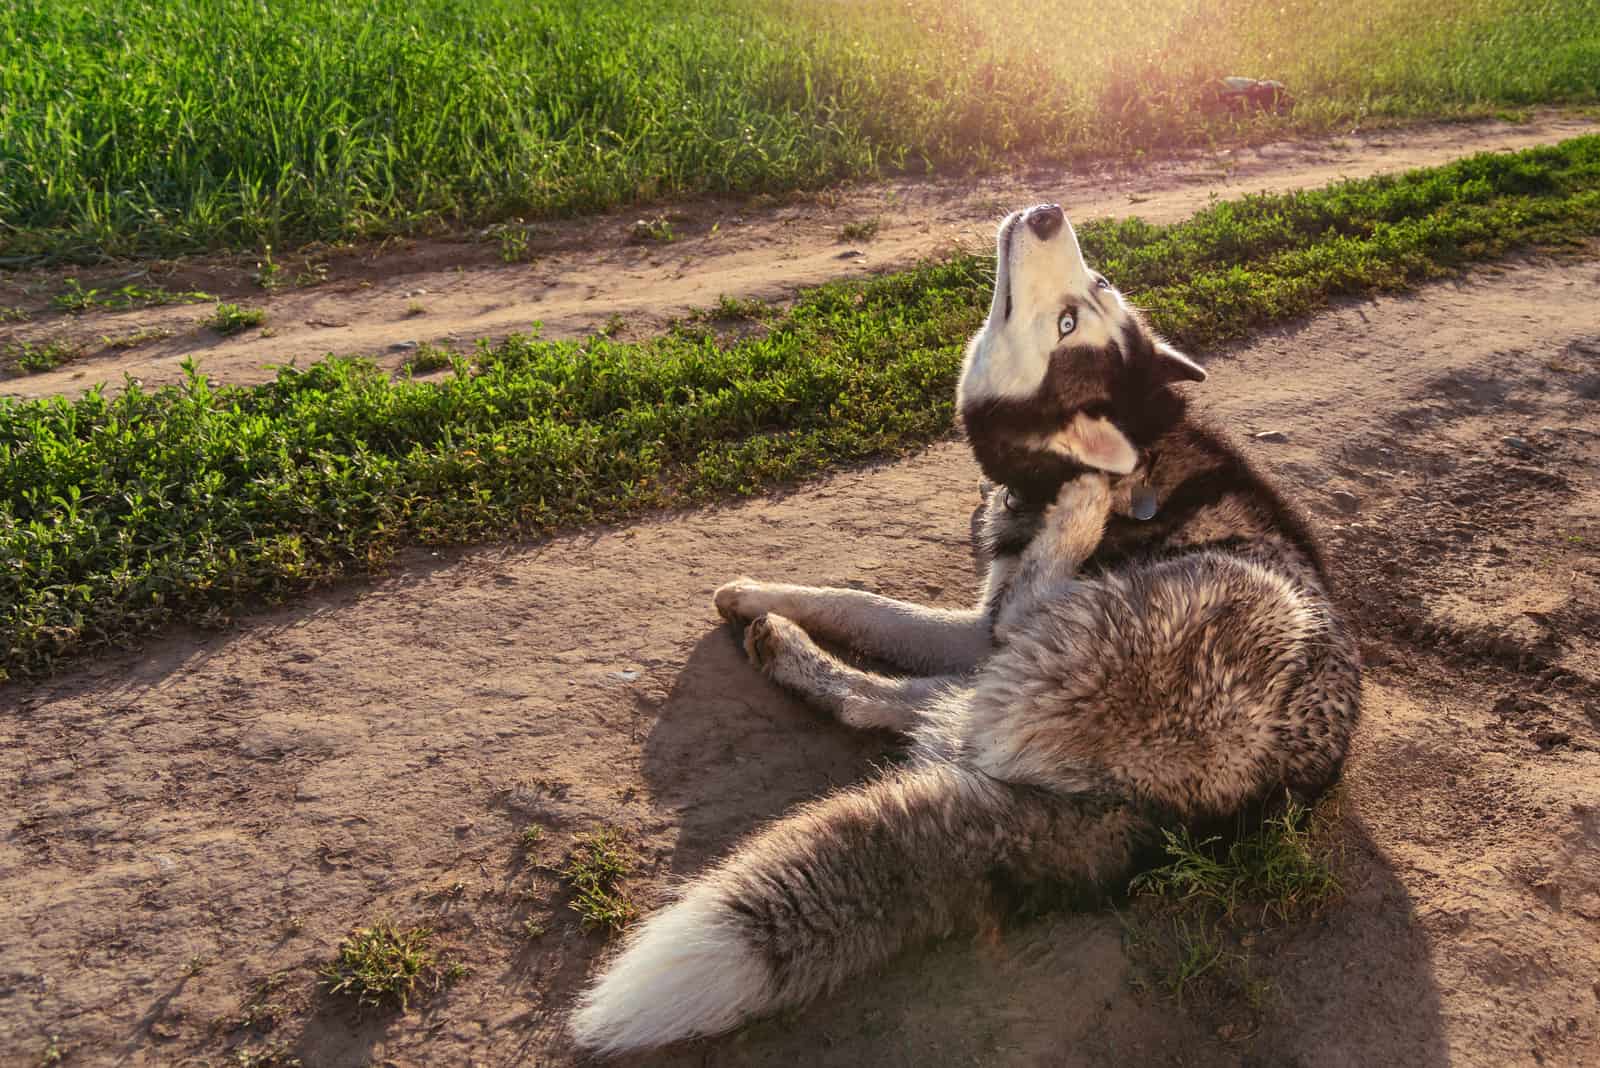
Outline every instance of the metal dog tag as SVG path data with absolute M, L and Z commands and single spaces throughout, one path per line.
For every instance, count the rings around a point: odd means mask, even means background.
M 1133 490 L 1131 504 L 1131 513 L 1134 518 L 1143 521 L 1151 519 L 1157 513 L 1157 496 L 1154 488 L 1147 485 L 1141 485 Z

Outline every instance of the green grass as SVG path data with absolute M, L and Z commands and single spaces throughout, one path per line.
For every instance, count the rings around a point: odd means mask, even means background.
M 1328 830 L 1338 808 L 1328 801 L 1313 812 L 1289 799 L 1281 811 L 1239 832 L 1225 844 L 1218 837 L 1196 840 L 1187 828 L 1162 830 L 1167 863 L 1137 875 L 1128 888 L 1137 899 L 1123 918 L 1126 946 L 1133 960 L 1154 978 L 1157 986 L 1181 1004 L 1192 998 L 1257 1014 L 1274 988 L 1253 974 L 1254 929 L 1301 919 L 1333 901 L 1342 890 L 1333 869 L 1336 837 Z
M 444 960 L 437 952 L 434 933 L 426 926 L 402 930 L 385 919 L 354 931 L 341 942 L 334 959 L 322 971 L 322 984 L 331 995 L 353 999 L 359 1007 L 373 1009 L 395 1008 L 405 1013 L 412 997 L 420 991 L 429 992 L 466 974 L 461 965 Z
M 1282 920 L 1324 903 L 1337 894 L 1339 885 L 1321 848 L 1314 841 L 1306 809 L 1290 801 L 1282 813 L 1264 820 L 1259 827 L 1238 837 L 1219 850 L 1217 837 L 1196 841 L 1187 829 L 1163 831 L 1168 863 L 1137 876 L 1130 890 L 1182 904 L 1205 906 L 1230 919 L 1245 909 L 1260 909 L 1260 923 L 1275 918 Z
M 573 836 L 573 847 L 563 872 L 575 893 L 571 907 L 579 913 L 584 930 L 601 929 L 620 933 L 639 913 L 621 883 L 634 867 L 635 859 L 621 833 L 613 828 L 603 827 L 594 831 Z
M 581 342 L 548 342 L 526 335 L 458 360 L 455 373 L 436 381 L 393 380 L 362 361 L 332 360 L 282 371 L 266 384 L 212 389 L 198 373 L 180 386 L 25 401 L 0 399 L 0 670 L 45 672 L 63 658 L 130 642 L 175 620 L 219 624 L 234 610 L 383 565 L 402 547 L 500 539 L 758 491 L 842 464 L 901 453 L 949 432 L 961 347 L 987 306 L 993 260 L 960 256 L 900 274 L 815 288 L 746 336 L 723 340 L 708 320 L 685 321 L 663 337 L 628 344 L 600 335 Z M 1198 353 L 1264 325 L 1314 311 L 1336 295 L 1398 289 L 1527 244 L 1568 242 L 1600 234 L 1600 136 L 1519 154 L 1480 156 L 1441 168 L 1295 194 L 1220 203 L 1184 223 L 1159 228 L 1135 221 L 1086 225 L 1080 236 L 1090 260 L 1151 311 L 1158 328 Z
M 0 263 L 304 242 L 574 212 L 698 191 L 765 191 L 824 185 L 846 177 L 939 167 L 991 167 L 1018 154 L 1064 158 L 1142 152 L 1392 117 L 1505 113 L 1543 101 L 1594 102 L 1600 94 L 1600 23 L 1593 0 L 1444 0 L 1422 7 L 1399 0 L 1280 0 L 1132 0 L 1119 4 L 905 0 L 280 0 L 268 5 L 226 0 L 9 0 L 0 18 Z M 1198 105 L 1202 85 L 1230 73 L 1280 78 L 1302 102 L 1290 118 L 1209 116 Z

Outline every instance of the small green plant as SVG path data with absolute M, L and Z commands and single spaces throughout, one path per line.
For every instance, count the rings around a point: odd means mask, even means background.
M 22 322 L 27 321 L 32 317 L 26 309 L 16 306 L 0 305 L 0 323 L 7 322 Z
M 881 217 L 873 217 L 866 220 L 847 223 L 842 227 L 841 236 L 842 241 L 869 241 L 876 237 L 881 227 Z
M 205 324 L 220 334 L 230 335 L 249 328 L 259 326 L 265 321 L 266 316 L 263 310 L 230 303 L 219 303 L 213 315 L 205 319 Z
M 282 275 L 283 271 L 282 266 L 274 261 L 272 255 L 272 248 L 270 244 L 263 247 L 263 260 L 258 261 L 254 279 L 257 285 L 263 289 L 272 291 L 280 287 L 283 283 Z
M 630 240 L 635 243 L 670 243 L 676 240 L 677 236 L 670 220 L 664 214 L 650 218 L 637 220 L 633 225 L 630 232 Z
M 529 824 L 519 833 L 519 842 L 524 850 L 531 851 L 536 848 L 543 838 L 544 831 L 543 827 L 537 824 Z
M 584 930 L 603 928 L 619 933 L 637 916 L 638 910 L 620 883 L 632 870 L 635 860 L 620 832 L 614 828 L 602 827 L 594 831 L 574 836 L 574 845 L 563 873 L 574 889 L 575 897 L 571 907 L 580 914 Z
M 545 924 L 538 919 L 530 917 L 524 920 L 520 926 L 523 936 L 530 941 L 536 940 L 544 936 L 548 932 Z
M 192 955 L 186 963 L 185 971 L 188 976 L 195 976 L 200 974 L 208 965 L 208 961 L 200 955 Z
M 53 340 L 36 343 L 23 341 L 10 344 L 3 351 L 4 356 L 16 371 L 30 374 L 46 372 L 80 357 L 83 351 L 77 346 L 69 342 Z
M 500 257 L 502 261 L 508 264 L 523 262 L 528 258 L 530 246 L 530 236 L 528 230 L 517 222 L 500 228 L 499 233 Z
M 415 317 L 427 314 L 427 309 L 422 303 L 415 301 L 411 301 L 407 306 L 405 313 L 407 317 Z
M 434 945 L 434 931 L 422 926 L 402 930 L 386 919 L 355 930 L 340 944 L 336 957 L 322 971 L 322 984 L 331 994 L 352 999 L 362 1008 L 376 1009 L 397 1008 L 402 1013 L 407 1011 L 411 998 L 420 990 L 429 992 L 464 975 L 466 971 L 459 965 L 439 958 Z
M 57 1035 L 50 1035 L 47 1040 L 38 1062 L 39 1068 L 52 1068 L 63 1063 L 68 1052 L 61 1044 L 61 1038 Z

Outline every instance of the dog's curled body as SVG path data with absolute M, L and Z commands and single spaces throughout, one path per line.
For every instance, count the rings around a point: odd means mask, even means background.
M 746 650 L 766 675 L 851 726 L 896 729 L 913 743 L 906 767 L 804 806 L 746 840 L 636 929 L 580 1001 L 571 1028 L 581 1046 L 611 1053 L 725 1031 L 752 1017 L 802 1004 L 922 940 L 981 927 L 1042 904 L 1090 903 L 1120 891 L 1168 826 L 1213 827 L 1284 793 L 1311 800 L 1337 779 L 1358 716 L 1360 679 L 1355 643 L 1331 607 L 1322 560 L 1307 528 L 1225 440 L 1193 419 L 1171 383 L 1205 374 L 1159 342 L 1121 300 L 1074 303 L 1073 328 L 1086 321 L 1091 360 L 1064 342 L 1030 372 L 1026 339 L 987 337 L 1038 302 L 1026 258 L 1072 228 L 1029 223 L 1033 246 L 1015 239 L 1016 215 L 1002 227 L 995 305 L 962 375 L 963 411 L 993 411 L 1053 392 L 1058 433 L 1018 420 L 968 421 L 986 470 L 1018 461 L 1032 492 L 1050 494 L 1049 504 L 1023 506 L 1002 486 L 989 495 L 982 527 L 990 565 L 978 603 L 970 610 L 926 609 L 859 591 L 734 581 L 716 592 L 719 612 L 746 625 Z M 905 677 L 861 671 L 823 650 L 819 638 L 904 668 Z M 1077 377 L 1066 390 L 1045 382 L 1069 372 Z

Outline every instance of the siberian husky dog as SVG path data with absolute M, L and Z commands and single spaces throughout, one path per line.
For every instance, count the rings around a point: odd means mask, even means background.
M 1164 827 L 1220 825 L 1286 796 L 1309 801 L 1337 780 L 1358 715 L 1359 663 L 1353 638 L 1333 612 L 1322 560 L 1305 525 L 1230 444 L 1191 416 L 1176 383 L 1204 381 L 1205 371 L 1156 336 L 1110 282 L 1085 264 L 1075 232 L 1057 205 L 1043 205 L 1010 215 L 999 227 L 995 289 L 987 321 L 969 344 L 957 400 L 980 467 L 998 484 L 987 499 L 982 536 L 990 563 L 977 606 L 967 610 L 931 609 L 864 592 L 737 580 L 715 592 L 716 609 L 744 627 L 747 655 L 765 675 L 851 727 L 894 730 L 910 738 L 910 760 L 883 777 L 810 803 L 747 839 L 636 929 L 580 998 L 570 1026 L 579 1046 L 611 1054 L 727 1031 L 754 1017 L 803 1004 L 912 945 L 1053 903 L 1089 904 L 1122 890 Z M 862 670 L 824 649 L 819 640 L 893 667 L 898 675 Z

